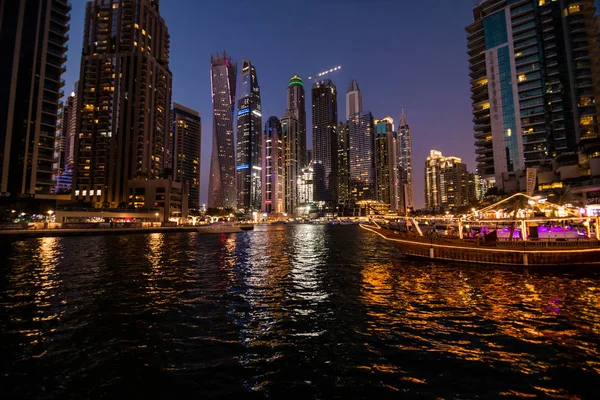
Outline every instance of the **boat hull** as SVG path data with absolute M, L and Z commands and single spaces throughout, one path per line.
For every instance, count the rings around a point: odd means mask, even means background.
M 426 238 L 402 233 L 378 227 L 361 225 L 365 229 L 378 234 L 396 247 L 404 254 L 408 256 L 434 260 L 452 261 L 466 263 L 514 266 L 586 266 L 593 265 L 600 266 L 600 247 L 597 242 L 593 242 L 586 246 L 579 243 L 559 242 L 551 243 L 525 243 L 521 242 L 521 246 L 509 243 L 508 246 L 489 245 L 465 242 L 458 239 L 442 239 L 430 240 Z

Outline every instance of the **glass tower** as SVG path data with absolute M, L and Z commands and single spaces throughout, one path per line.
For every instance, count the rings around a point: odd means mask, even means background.
M 399 207 L 405 212 L 414 209 L 414 196 L 412 170 L 412 154 L 411 131 L 403 108 L 398 130 L 398 157 L 399 161 L 398 165 L 400 200 Z
M 313 111 L 312 115 L 313 129 L 313 182 L 314 186 L 313 195 L 314 202 L 336 202 L 337 182 L 337 124 L 338 120 L 337 115 L 337 91 L 335 86 L 330 79 L 326 79 L 315 83 L 312 88 L 312 101 Z
M 211 56 L 211 85 L 213 109 L 213 130 L 211 159 L 209 179 L 208 208 L 228 208 L 235 209 L 237 205 L 236 190 L 234 130 L 233 125 L 235 104 L 237 64 L 224 52 Z
M 243 59 L 238 96 L 237 131 L 237 208 L 249 212 L 261 210 L 262 196 L 262 123 L 260 92 L 255 68 L 248 60 Z
M 201 119 L 198 112 L 174 102 L 172 115 L 173 121 L 171 142 L 172 156 L 172 166 L 173 180 L 177 182 L 186 183 L 189 185 L 189 192 L 188 207 L 197 211 L 200 207 L 200 192 L 201 128 Z
M 281 123 L 277 117 L 271 116 L 265 125 L 263 141 L 262 192 L 262 211 L 269 213 L 285 213 L 285 183 L 284 144 Z

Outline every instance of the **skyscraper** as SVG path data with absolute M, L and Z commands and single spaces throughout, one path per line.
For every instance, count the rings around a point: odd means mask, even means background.
M 357 81 L 354 79 L 352 79 L 347 91 L 346 96 L 346 119 L 347 121 L 353 118 L 353 117 L 362 113 L 362 95 L 359 88 Z
M 285 189 L 285 212 L 293 213 L 298 204 L 298 177 L 301 175 L 303 154 L 300 151 L 301 142 L 300 137 L 300 123 L 298 119 L 288 111 L 281 119 L 281 133 L 284 146 Z
M 130 197 L 128 181 L 135 179 L 163 179 L 167 158 L 167 148 L 170 129 L 170 115 L 172 77 L 169 67 L 170 37 L 164 20 L 159 13 L 159 0 L 122 1 L 118 0 L 95 0 L 87 2 L 79 86 L 79 105 L 81 112 L 78 118 L 78 136 L 76 136 L 74 194 L 75 199 L 92 202 L 96 207 L 106 206 L 117 207 L 129 203 Z
M 51 194 L 54 188 L 55 141 L 59 102 L 63 95 L 61 75 L 65 71 L 67 34 L 71 7 L 67 0 L 32 1 L 22 0 L 11 0 L 0 2 L 0 49 L 2 56 L 0 67 L 0 86 L 2 90 L 0 97 L 0 196 L 42 197 Z
M 281 213 L 285 212 L 285 191 L 286 187 L 285 182 L 285 154 L 281 123 L 277 117 L 271 116 L 265 125 L 263 141 L 262 192 L 262 211 L 269 213 Z
M 208 208 L 229 208 L 233 209 L 237 208 L 236 185 L 236 165 L 233 122 L 235 105 L 237 64 L 224 52 L 211 57 L 211 85 L 213 109 L 213 133 L 209 183 Z
M 593 0 L 529 1 L 486 0 L 478 3 L 474 9 L 474 22 L 467 27 L 472 99 L 478 169 L 484 179 L 508 192 L 525 189 L 520 182 L 527 168 L 537 169 L 538 184 L 577 185 L 588 184 L 594 176 L 600 176 L 599 139 L 600 102 L 596 101 L 600 92 L 600 64 L 596 61 L 599 50 L 599 35 Z
M 398 168 L 397 145 L 396 132 L 394 132 L 393 121 L 389 116 L 383 119 L 375 121 L 376 128 L 375 145 L 376 183 L 376 199 L 382 203 L 389 204 L 391 210 L 398 210 L 399 206 Z
M 242 69 L 240 79 L 240 87 L 238 93 L 237 142 L 237 208 L 246 211 L 260 211 L 262 199 L 262 171 L 262 121 L 260 91 L 255 67 L 245 58 L 242 62 Z
M 314 175 L 313 180 L 314 184 L 313 199 L 318 202 L 335 202 L 337 189 L 337 131 L 337 91 L 335 86 L 330 79 L 326 79 L 315 83 L 312 88 L 312 103 L 313 111 L 312 115 L 313 129 L 313 167 Z
M 468 172 L 466 166 L 459 157 L 444 157 L 441 151 L 431 150 L 425 162 L 425 203 L 427 208 L 434 209 L 451 209 L 468 206 L 476 197 L 475 176 Z
M 350 141 L 348 125 L 347 123 L 339 123 L 337 128 L 338 146 L 337 144 L 338 160 L 337 178 L 338 186 L 338 202 L 344 209 L 351 206 L 352 201 L 350 193 Z
M 307 144 L 306 117 L 305 92 L 304 85 L 301 77 L 296 74 L 290 79 L 287 89 L 287 105 L 286 112 L 298 120 L 298 144 L 297 157 L 299 164 L 298 174 L 302 167 L 306 166 L 308 162 L 306 158 Z
M 187 183 L 189 186 L 188 208 L 197 210 L 200 208 L 201 138 L 201 119 L 198 112 L 176 103 L 173 103 L 173 109 L 172 142 L 170 147 L 172 150 L 172 166 L 173 180 L 182 183 Z
M 398 130 L 398 150 L 399 164 L 398 168 L 399 174 L 400 195 L 401 199 L 399 205 L 403 211 L 414 209 L 414 196 L 412 170 L 412 154 L 411 131 L 403 108 Z
M 376 200 L 376 192 L 375 188 L 376 182 L 375 159 L 375 135 L 374 120 L 370 111 L 353 116 L 348 122 L 349 136 L 350 194 L 354 202 L 370 200 Z

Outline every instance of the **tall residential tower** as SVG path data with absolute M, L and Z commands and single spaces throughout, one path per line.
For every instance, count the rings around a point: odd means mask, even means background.
M 600 134 L 599 126 L 600 104 L 597 100 L 600 95 L 599 31 L 593 0 L 522 0 L 484 0 L 474 7 L 474 22 L 467 27 L 473 113 L 478 169 L 483 178 L 508 192 L 525 189 L 523 183 L 525 169 L 536 169 L 539 187 L 574 186 L 590 184 L 594 176 L 600 176 Z
M 172 114 L 173 121 L 171 143 L 170 147 L 172 151 L 172 166 L 173 180 L 182 183 L 189 185 L 189 192 L 188 207 L 196 210 L 200 209 L 200 198 L 201 146 L 201 119 L 199 113 L 196 111 L 174 102 Z
M 30 1 L 26 0 L 2 0 L 0 4 L 0 49 L 2 56 L 0 67 L 0 166 L 0 197 L 11 196 L 38 197 L 51 194 L 54 188 L 55 140 L 60 99 L 63 94 L 61 88 L 65 85 L 60 75 L 65 71 L 67 34 L 71 7 L 67 0 Z
M 412 169 L 412 154 L 411 131 L 403 108 L 397 135 L 398 139 L 398 157 L 399 187 L 401 200 L 399 204 L 404 212 L 415 209 Z
M 258 83 L 256 69 L 249 60 L 243 59 L 238 96 L 237 131 L 237 209 L 248 211 L 261 211 L 262 195 L 262 117 L 261 108 L 260 89 Z
M 224 52 L 211 57 L 211 86 L 213 110 L 213 130 L 211 160 L 209 178 L 208 208 L 229 208 L 233 209 L 237 208 L 236 185 L 236 167 L 234 133 L 233 125 L 236 93 L 236 84 L 237 64 Z
M 338 171 L 337 158 L 337 91 L 335 86 L 331 80 L 327 79 L 316 82 L 312 88 L 312 104 L 313 110 L 312 114 L 313 130 L 313 180 L 314 184 L 313 197 L 314 201 L 319 202 L 333 202 L 337 201 L 336 197 L 337 189 L 337 169 Z
M 265 125 L 263 141 L 263 152 L 262 156 L 263 160 L 262 173 L 262 211 L 269 213 L 285 213 L 285 192 L 286 188 L 285 183 L 284 144 L 281 123 L 277 117 L 271 116 Z
M 98 208 L 102 206 L 118 207 L 130 200 L 129 185 L 128 181 L 136 179 L 159 179 L 164 177 L 165 167 L 169 164 L 167 150 L 170 127 L 170 115 L 172 77 L 169 66 L 170 37 L 164 20 L 159 13 L 159 2 L 155 0 L 120 1 L 116 0 L 95 0 L 87 3 L 79 84 L 79 97 L 78 136 L 76 136 L 74 193 L 75 199 L 90 202 Z

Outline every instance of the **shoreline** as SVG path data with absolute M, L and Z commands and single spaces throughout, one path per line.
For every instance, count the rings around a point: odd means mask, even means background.
M 182 226 L 180 227 L 153 227 L 131 228 L 101 228 L 79 229 L 64 229 L 60 228 L 52 229 L 13 230 L 0 230 L 0 238 L 5 239 L 18 239 L 29 238 L 52 237 L 88 236 L 112 235 L 121 234 L 138 234 L 163 233 L 197 232 L 197 226 Z

